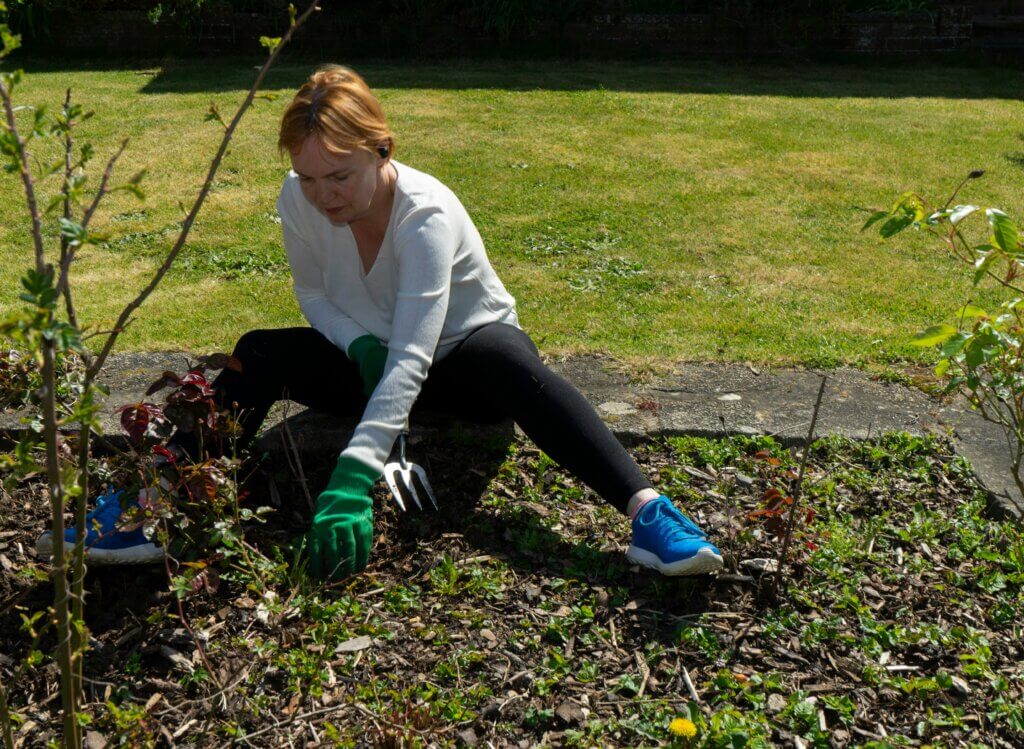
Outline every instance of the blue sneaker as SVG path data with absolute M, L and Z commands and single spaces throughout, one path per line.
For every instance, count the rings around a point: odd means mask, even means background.
M 633 563 L 657 570 L 663 574 L 675 576 L 703 574 L 720 571 L 723 567 L 723 559 L 719 550 L 707 540 L 705 533 L 691 520 L 677 509 L 667 497 L 662 495 L 642 506 L 632 523 L 633 541 L 627 551 L 627 557 Z
M 87 536 L 85 558 L 87 562 L 98 565 L 141 564 L 153 563 L 163 559 L 163 551 L 146 537 L 141 527 L 131 530 L 117 530 L 117 524 L 123 513 L 120 500 L 125 491 L 118 490 L 99 497 L 97 507 L 86 515 Z M 36 547 L 37 555 L 44 559 L 51 559 L 53 551 L 53 535 L 48 530 L 38 539 Z M 72 552 L 76 539 L 76 530 L 71 528 L 64 531 L 64 546 L 66 554 Z M 138 506 L 136 501 L 129 506 Z

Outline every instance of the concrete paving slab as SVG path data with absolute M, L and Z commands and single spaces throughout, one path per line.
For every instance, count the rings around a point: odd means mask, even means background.
M 552 368 L 578 387 L 621 441 L 631 443 L 648 436 L 685 434 L 714 437 L 736 434 L 770 434 L 790 445 L 805 438 L 822 374 L 829 377 L 817 426 L 817 434 L 836 433 L 860 440 L 887 431 L 905 431 L 912 434 L 939 433 L 952 435 L 958 453 L 971 461 L 979 481 L 989 490 L 993 515 L 1021 519 L 1024 502 L 1012 479 L 1010 461 L 1002 431 L 965 406 L 944 405 L 913 387 L 878 380 L 859 370 L 844 368 L 822 372 L 800 369 L 758 369 L 738 364 L 687 363 L 677 366 L 671 374 L 637 383 L 612 360 L 594 355 L 549 362 Z M 182 374 L 191 358 L 187 352 L 121 353 L 110 358 L 103 380 L 111 390 L 101 417 L 105 434 L 120 435 L 116 408 L 145 399 L 145 389 L 167 369 Z M 356 424 L 309 412 L 298 404 L 280 403 L 271 411 L 258 448 L 277 454 L 285 445 L 283 418 L 288 414 L 287 430 L 303 454 L 337 453 L 347 442 Z M 426 414 L 413 421 L 413 436 L 450 426 L 445 418 Z M 19 422 L 24 413 L 0 413 L 0 431 L 14 433 L 26 427 Z M 489 428 L 499 432 L 509 425 L 497 425 Z

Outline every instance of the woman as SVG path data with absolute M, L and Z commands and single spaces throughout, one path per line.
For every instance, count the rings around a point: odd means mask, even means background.
M 312 328 L 250 331 L 235 346 L 232 363 L 213 383 L 219 400 L 242 408 L 243 443 L 252 439 L 273 402 L 286 396 L 313 409 L 361 418 L 318 501 L 307 538 L 311 572 L 321 578 L 337 580 L 365 568 L 373 539 L 370 492 L 414 404 L 460 417 L 488 421 L 512 417 L 541 449 L 632 520 L 633 540 L 627 553 L 631 561 L 671 575 L 699 574 L 721 569 L 722 557 L 703 532 L 653 487 L 580 393 L 543 364 L 533 343 L 520 328 L 513 299 L 493 271 L 476 228 L 458 198 L 438 180 L 395 160 L 395 141 L 379 104 L 361 77 L 345 67 L 330 65 L 316 71 L 297 93 L 282 117 L 278 146 L 292 161 L 277 203 L 297 300 Z M 130 554 L 99 549 L 105 542 L 136 550 L 141 558 L 159 553 L 137 530 L 132 540 L 115 530 L 119 504 L 105 497 L 93 515 L 111 532 L 86 541 L 94 562 Z M 184 435 L 171 439 L 183 453 L 195 453 Z M 64 538 L 73 543 L 73 529 Z

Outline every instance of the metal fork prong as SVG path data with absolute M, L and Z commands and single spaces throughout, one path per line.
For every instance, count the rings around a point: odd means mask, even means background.
M 385 474 L 386 482 L 393 497 L 402 512 L 406 512 L 406 508 L 401 496 L 399 488 L 392 473 L 389 471 Z
M 420 481 L 422 486 L 431 502 L 436 510 L 439 510 L 439 506 L 425 471 L 422 467 L 415 465 L 414 470 Z
M 413 475 L 414 471 L 407 468 L 403 473 L 403 479 L 418 509 L 422 511 L 423 507 L 419 496 L 415 486 Z

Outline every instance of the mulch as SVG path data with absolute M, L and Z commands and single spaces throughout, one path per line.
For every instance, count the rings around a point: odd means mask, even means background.
M 663 439 L 632 447 L 639 464 L 723 547 L 729 568 L 721 576 L 674 580 L 631 566 L 624 557 L 629 528 L 623 519 L 525 443 L 486 445 L 465 438 L 456 444 L 423 442 L 413 447 L 442 499 L 440 511 L 398 513 L 379 485 L 375 549 L 368 570 L 326 593 L 284 584 L 279 573 L 266 592 L 225 568 L 213 583 L 189 593 L 183 604 L 189 626 L 204 645 L 212 675 L 182 620 L 164 568 L 95 568 L 88 572 L 87 620 L 92 639 L 86 667 L 91 745 L 310 746 L 333 742 L 387 747 L 450 745 L 506 746 L 655 745 L 669 741 L 668 721 L 694 705 L 705 721 L 731 710 L 762 728 L 766 744 L 809 746 L 816 729 L 825 746 L 845 747 L 877 742 L 1015 747 L 1024 744 L 1023 730 L 991 717 L 994 675 L 1006 679 L 1003 698 L 1021 701 L 1020 628 L 996 607 L 1014 589 L 1019 620 L 1021 579 L 980 587 L 979 581 L 1000 563 L 958 556 L 956 527 L 928 536 L 929 512 L 953 520 L 977 503 L 977 488 L 941 442 L 912 452 L 901 461 L 851 448 L 815 450 L 805 484 L 815 516 L 801 516 L 785 586 L 775 597 L 753 560 L 772 559 L 779 553 L 777 499 L 794 462 L 764 454 L 713 467 Z M 47 606 L 51 587 L 25 572 L 39 566 L 32 553 L 36 536 L 49 522 L 44 487 L 31 480 L 0 496 L 0 662 L 6 679 L 27 654 L 30 639 L 21 626 L 22 616 Z M 285 563 L 308 518 L 305 497 L 294 475 L 261 470 L 249 484 L 251 505 L 278 503 L 266 524 L 251 524 L 246 535 L 252 546 Z M 46 659 L 8 686 L 13 708 L 26 720 L 17 735 L 25 747 L 45 746 L 60 728 L 56 668 Z M 999 553 L 1005 534 L 980 530 L 979 547 Z M 981 652 L 986 676 L 963 675 Z M 927 682 L 942 671 L 957 677 L 940 689 Z M 116 718 L 107 701 L 137 712 Z M 325 477 L 307 466 L 310 487 Z M 844 697 L 853 704 L 849 713 L 834 706 Z

